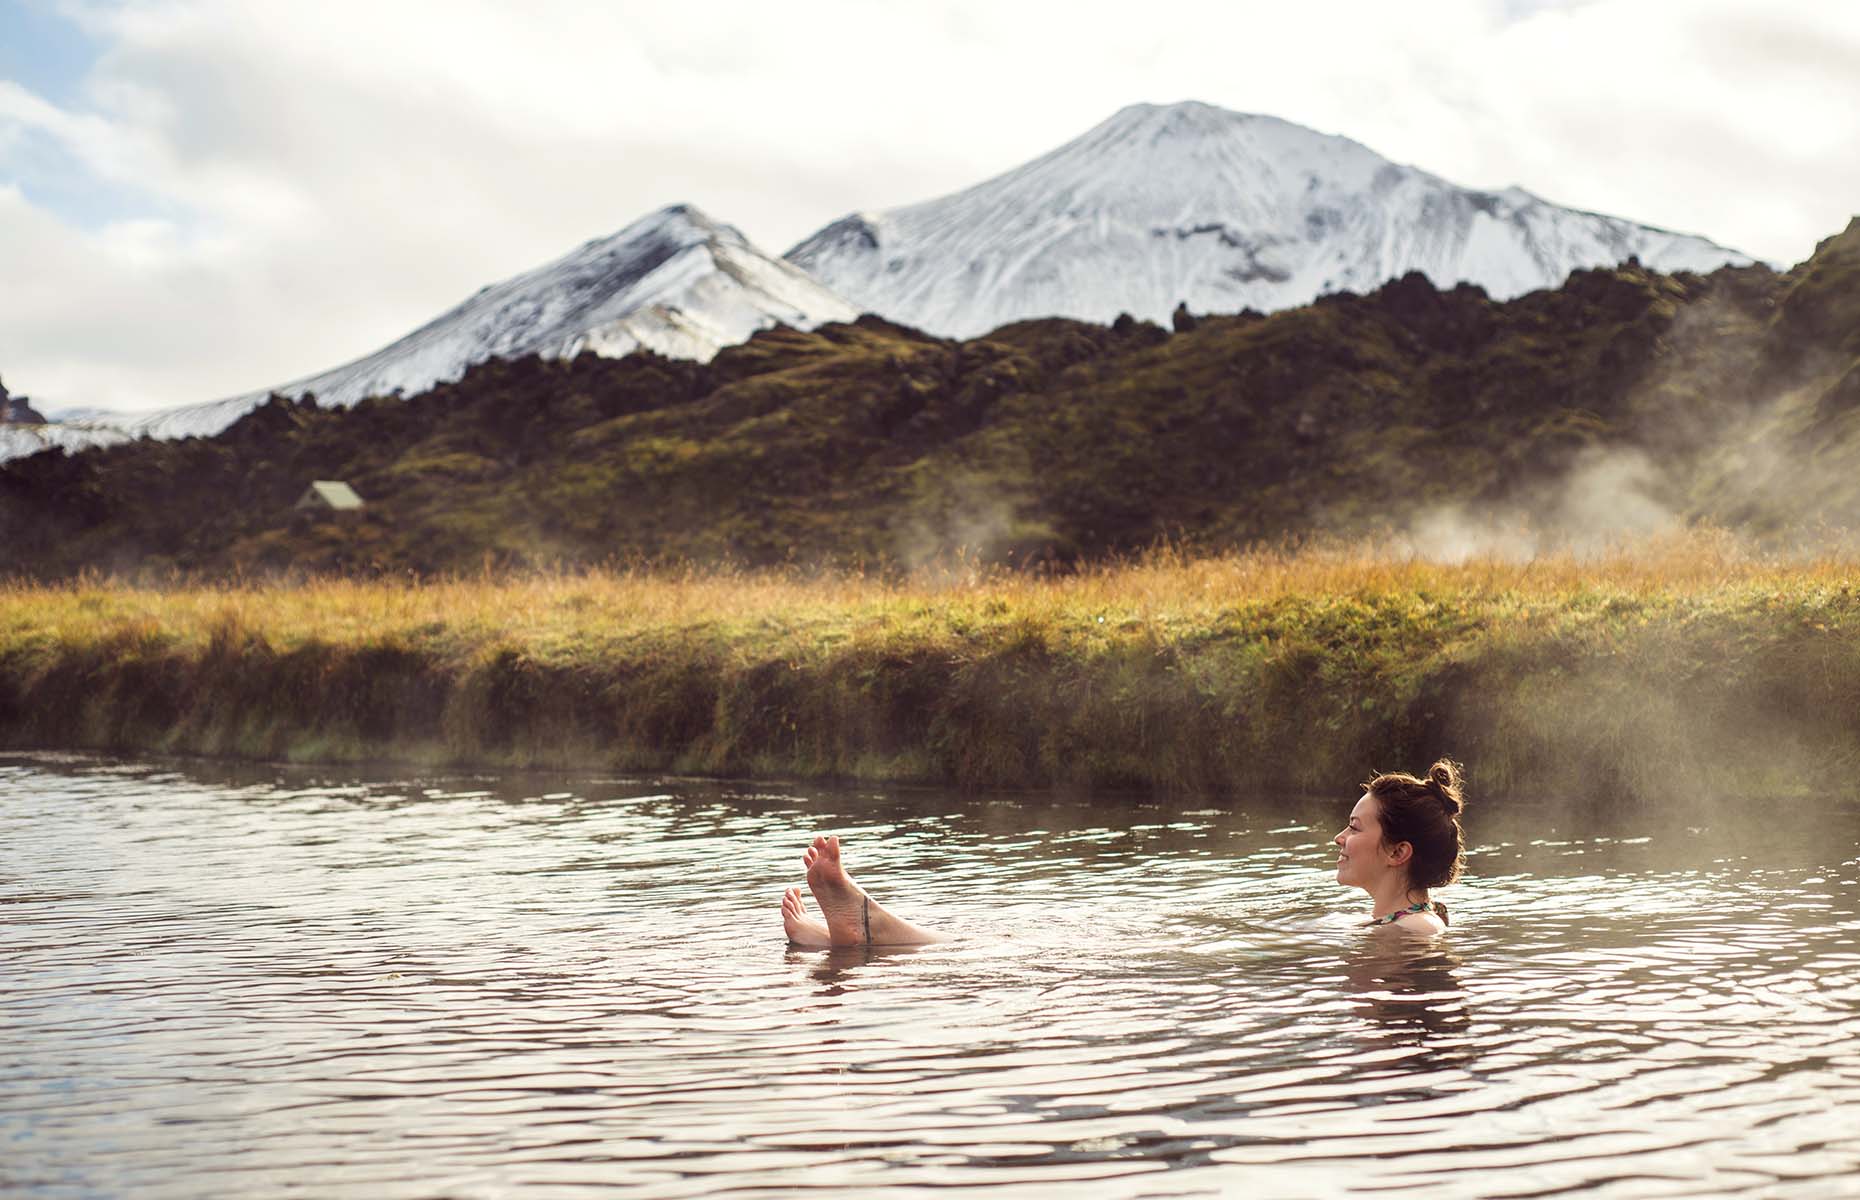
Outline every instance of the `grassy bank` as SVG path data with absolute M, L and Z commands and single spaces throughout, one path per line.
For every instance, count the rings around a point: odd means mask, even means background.
M 1348 788 L 1372 768 L 1420 765 L 1439 752 L 1461 756 L 1480 790 L 1677 795 L 1688 789 L 1856 788 L 1860 750 L 1860 566 L 1844 559 L 1774 563 L 1743 556 L 1727 538 L 1700 534 L 1607 557 L 1434 565 L 1349 548 L 1189 559 L 1166 555 L 1059 579 L 961 573 L 910 582 L 733 571 L 637 572 L 416 584 L 334 581 L 275 587 L 130 588 L 101 583 L 0 587 L 0 740 L 9 745 L 336 761 L 395 759 L 423 764 L 570 766 L 751 776 L 836 777 L 1018 788 L 1132 788 L 1205 793 Z

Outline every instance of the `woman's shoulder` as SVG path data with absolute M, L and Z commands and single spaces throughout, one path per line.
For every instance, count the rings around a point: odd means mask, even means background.
M 1446 922 L 1433 912 L 1402 913 L 1399 918 L 1378 928 L 1410 936 L 1431 936 L 1444 932 L 1447 927 Z

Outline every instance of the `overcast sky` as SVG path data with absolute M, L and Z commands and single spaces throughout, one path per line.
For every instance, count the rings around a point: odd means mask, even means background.
M 669 202 L 693 202 L 775 254 L 847 211 L 890 207 L 961 189 L 1055 147 L 1132 102 L 1194 100 L 1291 119 L 1472 187 L 1522 186 L 1555 202 L 1703 235 L 1786 266 L 1860 212 L 1860 4 L 1819 0 L 1331 0 L 1327 3 L 825 0 L 678 3 L 576 0 L 0 0 L 0 379 L 47 406 L 147 407 L 196 402 L 282 383 L 373 351 L 490 283 L 542 263 Z

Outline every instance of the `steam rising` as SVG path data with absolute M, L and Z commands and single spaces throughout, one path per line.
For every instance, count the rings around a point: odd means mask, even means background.
M 939 479 L 921 483 L 906 516 L 893 530 L 891 551 L 896 563 L 915 576 L 947 573 L 952 564 L 997 563 L 1008 557 L 1025 525 L 1016 518 L 1014 500 L 991 478 L 975 472 L 949 472 Z
M 1660 498 L 1672 489 L 1648 455 L 1636 448 L 1585 449 L 1568 475 L 1550 487 L 1539 489 L 1525 502 L 1511 502 L 1479 512 L 1463 506 L 1436 506 L 1419 512 L 1397 545 L 1398 550 L 1432 561 L 1458 565 L 1476 557 L 1523 563 L 1546 553 L 1572 553 L 1586 559 L 1627 543 L 1669 533 L 1683 526 L 1682 518 Z

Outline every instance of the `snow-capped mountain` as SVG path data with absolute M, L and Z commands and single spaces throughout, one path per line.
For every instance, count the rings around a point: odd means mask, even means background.
M 593 240 L 552 263 L 486 288 L 429 323 L 365 358 L 285 385 L 212 402 L 114 418 L 91 412 L 81 424 L 39 426 L 39 437 L 0 437 L 0 459 L 45 448 L 46 440 L 73 448 L 142 435 L 167 438 L 217 433 L 275 391 L 292 397 L 313 391 L 323 404 L 351 405 L 370 395 L 421 392 L 437 383 L 458 379 L 469 366 L 495 356 L 570 357 L 584 349 L 615 357 L 644 346 L 671 357 L 703 360 L 778 321 L 801 328 L 857 316 L 859 311 L 790 264 L 760 251 L 733 227 L 714 221 L 692 206 L 680 205 L 660 210 L 605 238 Z
M 141 414 L 48 411 L 52 425 L 0 427 L 0 461 L 60 444 L 71 450 L 141 435 L 172 437 L 214 434 L 275 392 L 347 405 L 373 394 L 417 393 L 493 356 L 570 356 L 584 349 L 616 357 L 643 346 L 671 356 L 704 359 L 777 321 L 804 328 L 868 311 L 945 336 L 971 337 L 1013 320 L 1055 314 L 1107 322 L 1122 312 L 1161 321 L 1182 301 L 1196 312 L 1285 309 L 1337 290 L 1367 291 L 1415 269 L 1442 286 L 1470 280 L 1500 299 L 1560 283 L 1572 269 L 1638 258 L 1654 270 L 1706 270 L 1751 259 L 1704 239 L 1553 205 L 1517 188 L 1488 192 L 1463 188 L 1416 168 L 1391 163 L 1358 143 L 1279 120 L 1190 103 L 1130 106 L 1074 141 L 1004 175 L 939 200 L 835 221 L 777 260 L 691 206 L 670 206 L 535 270 L 486 288 L 421 328 L 368 356 L 317 375 L 223 400 Z
M 1196 312 L 1268 311 L 1302 305 L 1327 292 L 1369 290 L 1415 269 L 1442 287 L 1469 280 L 1499 299 L 1561 284 L 1572 269 L 1618 263 L 1633 255 L 1653 270 L 1708 270 L 1752 260 L 1708 240 L 1554 205 L 1517 188 L 1488 192 L 1463 188 L 1419 169 L 1392 163 L 1356 142 L 1273 118 L 1191 103 L 1130 106 L 1075 140 L 1021 167 L 953 195 L 885 212 L 850 214 L 795 246 L 786 257 L 862 308 L 944 336 L 970 337 L 1017 319 L 1058 315 L 1108 322 L 1121 312 L 1161 321 L 1182 301 Z

